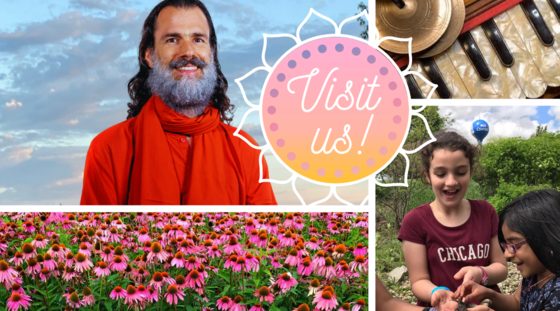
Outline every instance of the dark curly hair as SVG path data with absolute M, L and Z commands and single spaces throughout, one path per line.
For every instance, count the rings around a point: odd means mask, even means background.
M 471 170 L 474 166 L 476 158 L 479 152 L 478 148 L 458 133 L 451 131 L 447 131 L 443 130 L 434 135 L 436 141 L 428 145 L 420 151 L 421 154 L 423 170 L 424 171 L 429 173 L 430 165 L 435 151 L 443 149 L 445 150 L 454 151 L 461 150 L 469 161 Z M 421 174 L 421 178 L 424 183 L 428 183 L 425 174 Z
M 139 114 L 143 106 L 149 99 L 152 95 L 151 91 L 147 83 L 148 78 L 152 70 L 145 59 L 146 50 L 155 48 L 155 40 L 154 36 L 156 28 L 156 23 L 159 13 L 166 7 L 171 6 L 177 8 L 188 8 L 197 7 L 201 9 L 207 19 L 210 32 L 210 44 L 212 51 L 217 73 L 217 82 L 213 94 L 210 99 L 213 107 L 219 110 L 222 122 L 230 124 L 233 118 L 233 114 L 235 106 L 230 104 L 230 100 L 226 94 L 228 87 L 228 82 L 221 70 L 217 55 L 218 51 L 217 38 L 211 17 L 205 5 L 199 0 L 164 0 L 157 5 L 150 13 L 144 23 L 139 49 L 138 59 L 140 71 L 128 82 L 128 92 L 132 102 L 128 103 L 128 119 L 135 117 Z

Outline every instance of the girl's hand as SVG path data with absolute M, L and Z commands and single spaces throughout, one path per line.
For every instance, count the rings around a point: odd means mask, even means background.
M 487 306 L 477 306 L 473 308 L 467 308 L 468 311 L 495 311 Z
M 467 281 L 458 287 L 457 291 L 452 295 L 452 299 L 461 299 L 467 302 L 472 300 L 477 301 L 481 301 L 487 298 L 488 294 L 487 294 L 489 289 L 483 286 L 472 281 Z
M 461 269 L 460 269 L 458 273 L 455 274 L 454 278 L 457 280 L 463 279 L 463 283 L 467 282 L 468 281 L 473 281 L 476 283 L 480 284 L 481 281 L 484 276 L 482 271 L 481 269 L 477 267 L 468 266 Z
M 451 301 L 453 293 L 450 291 L 443 289 L 438 289 L 432 294 L 431 299 L 431 305 L 437 309 L 438 311 L 443 310 L 447 310 L 442 307 L 445 306 L 448 301 Z

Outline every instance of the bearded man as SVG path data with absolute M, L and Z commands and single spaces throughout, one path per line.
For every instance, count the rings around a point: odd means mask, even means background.
M 139 72 L 128 82 L 128 89 L 132 102 L 128 104 L 128 120 L 111 127 L 99 134 L 92 142 L 87 155 L 81 204 L 105 205 L 110 204 L 150 204 L 155 205 L 178 204 L 277 204 L 270 183 L 260 183 L 259 151 L 252 148 L 240 138 L 232 136 L 236 129 L 228 125 L 232 119 L 233 106 L 226 94 L 228 83 L 221 70 L 217 55 L 217 40 L 212 20 L 204 4 L 198 0 L 164 0 L 155 7 L 145 21 L 139 49 Z M 263 178 L 268 178 L 268 169 L 263 158 Z M 245 132 L 239 132 L 256 146 L 255 141 Z

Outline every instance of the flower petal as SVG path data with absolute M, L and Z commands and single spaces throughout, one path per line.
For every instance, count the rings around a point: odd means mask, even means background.
M 244 89 L 241 82 L 242 81 L 253 74 L 255 72 L 260 70 L 264 70 L 269 73 L 273 70 L 269 67 L 265 67 L 261 66 L 262 67 L 257 67 L 251 70 L 251 71 L 240 78 L 235 79 L 235 81 L 238 85 L 241 91 L 242 95 L 244 99 L 247 104 L 248 105 L 253 108 L 258 106 L 260 105 L 255 105 L 251 103 L 248 99 Z
M 278 38 L 285 37 L 292 38 L 296 43 L 297 44 L 301 43 L 301 41 L 293 35 L 289 34 L 269 34 L 263 33 L 263 40 L 262 61 L 264 65 L 268 68 L 274 67 L 275 63 L 273 66 L 268 65 L 266 61 L 265 54 L 266 54 L 268 42 L 268 38 Z
M 375 181 L 376 185 L 383 187 L 393 187 L 397 186 L 404 187 L 408 187 L 408 173 L 410 165 L 410 161 L 408 157 L 405 153 L 399 152 L 399 155 L 396 157 L 393 160 L 383 171 L 376 175 L 376 179 Z M 404 158 L 406 165 L 405 164 L 404 174 L 400 175 L 398 170 L 395 175 L 403 176 L 398 179 L 403 181 L 405 182 L 394 182 L 391 178 L 386 172 L 391 169 L 396 169 L 393 167 L 399 164 L 395 161 L 403 161 L 398 159 L 400 154 Z M 390 182 L 384 182 L 388 180 Z
M 308 21 L 312 14 L 314 14 L 320 18 L 325 20 L 329 22 L 334 26 L 335 34 L 340 34 L 340 30 L 336 23 L 331 19 L 317 12 L 312 8 L 310 8 L 310 10 L 307 16 L 306 17 L 298 27 L 296 33 L 297 40 L 298 44 L 302 41 L 300 36 L 300 32 L 304 24 Z

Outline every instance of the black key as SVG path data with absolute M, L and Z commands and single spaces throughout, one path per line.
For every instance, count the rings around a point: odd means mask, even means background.
M 490 80 L 492 75 L 489 67 L 481 52 L 473 38 L 470 31 L 459 36 L 459 41 L 464 51 L 468 57 L 474 67 L 480 78 L 484 81 Z
M 410 93 L 412 99 L 424 99 L 423 93 L 421 92 L 420 88 L 417 83 L 413 76 L 411 74 L 407 75 L 406 74 L 406 79 L 407 83 Z
M 422 59 L 421 62 L 423 68 L 426 72 L 430 80 L 434 83 L 438 85 L 436 91 L 439 97 L 443 99 L 448 99 L 453 98 L 444 80 L 438 67 L 436 62 L 431 57 L 426 59 Z
M 553 9 L 555 13 L 558 20 L 560 21 L 560 0 L 548 0 L 549 3 Z
M 493 48 L 497 54 L 502 64 L 506 67 L 511 67 L 514 63 L 514 59 L 500 31 L 495 23 L 494 19 L 490 19 L 481 25 L 484 32 L 486 36 L 489 40 Z
M 525 14 L 529 20 L 532 26 L 539 38 L 542 44 L 546 46 L 552 46 L 554 43 L 554 37 L 545 22 L 540 12 L 536 6 L 533 0 L 526 0 L 520 3 L 520 4 Z

